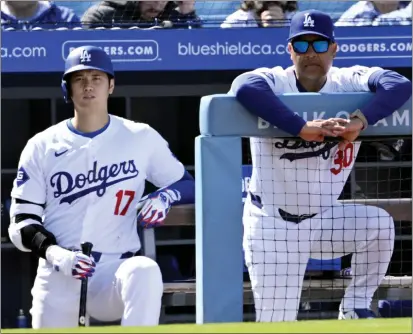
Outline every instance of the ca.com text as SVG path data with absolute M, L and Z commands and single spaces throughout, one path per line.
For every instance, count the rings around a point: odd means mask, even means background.
M 10 49 L 8 48 L 2 47 L 1 50 L 1 58 L 42 58 L 47 56 L 47 52 L 45 47 L 15 47 Z

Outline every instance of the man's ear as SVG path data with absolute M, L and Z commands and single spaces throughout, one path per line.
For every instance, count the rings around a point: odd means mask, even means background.
M 290 57 L 291 61 L 293 59 L 292 56 L 293 48 L 291 43 L 289 42 L 287 46 L 288 52 L 290 53 Z
M 333 57 L 334 58 L 336 57 L 338 46 L 336 42 L 335 41 L 332 45 Z
M 109 94 L 110 96 L 113 92 L 115 87 L 115 82 L 114 78 L 111 78 L 109 82 Z

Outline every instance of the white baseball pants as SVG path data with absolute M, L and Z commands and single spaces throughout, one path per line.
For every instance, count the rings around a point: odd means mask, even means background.
M 326 260 L 341 257 L 353 252 L 352 266 L 353 277 L 346 291 L 340 307 L 344 311 L 369 308 L 374 294 L 385 275 L 393 252 L 394 242 L 394 221 L 387 212 L 374 206 L 352 205 L 338 205 L 298 224 L 285 221 L 280 217 L 265 217 L 259 216 L 255 206 L 247 199 L 243 216 L 244 232 L 243 247 L 251 281 L 256 311 L 256 322 L 296 321 L 305 271 L 309 258 Z
M 107 261 L 101 260 L 97 265 L 94 275 L 89 279 L 87 303 L 87 312 L 89 316 L 101 321 L 116 321 L 121 319 L 121 326 L 154 326 L 158 324 L 161 310 L 161 300 L 163 293 L 163 284 L 160 270 L 156 262 L 146 257 L 138 256 L 127 259 L 120 259 L 120 256 Z M 62 274 L 53 270 L 44 259 L 40 259 L 38 271 L 34 286 L 32 290 L 33 302 L 31 310 L 33 328 L 70 328 L 78 326 L 79 303 L 80 297 L 80 281 Z

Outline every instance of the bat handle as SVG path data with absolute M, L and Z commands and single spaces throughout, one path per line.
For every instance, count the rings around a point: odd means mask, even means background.
M 91 255 L 91 251 L 92 251 L 93 244 L 89 242 L 85 242 L 81 244 L 81 249 L 83 254 L 89 256 Z
M 86 278 L 82 280 L 81 285 L 80 300 L 78 325 L 82 327 L 84 327 L 86 323 L 86 303 L 87 297 L 88 281 L 87 276 Z M 93 244 L 89 242 L 85 242 L 81 244 L 81 249 L 83 254 L 89 256 L 91 255 Z

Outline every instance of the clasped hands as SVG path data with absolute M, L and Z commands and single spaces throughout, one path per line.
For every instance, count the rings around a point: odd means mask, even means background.
M 357 118 L 352 118 L 351 120 L 340 118 L 332 118 L 325 120 L 315 120 L 306 122 L 299 135 L 303 140 L 310 142 L 312 141 L 317 142 L 323 142 L 325 137 L 340 137 L 338 148 L 343 151 L 347 144 L 354 141 L 358 137 L 360 133 L 363 128 L 363 124 L 361 120 Z

